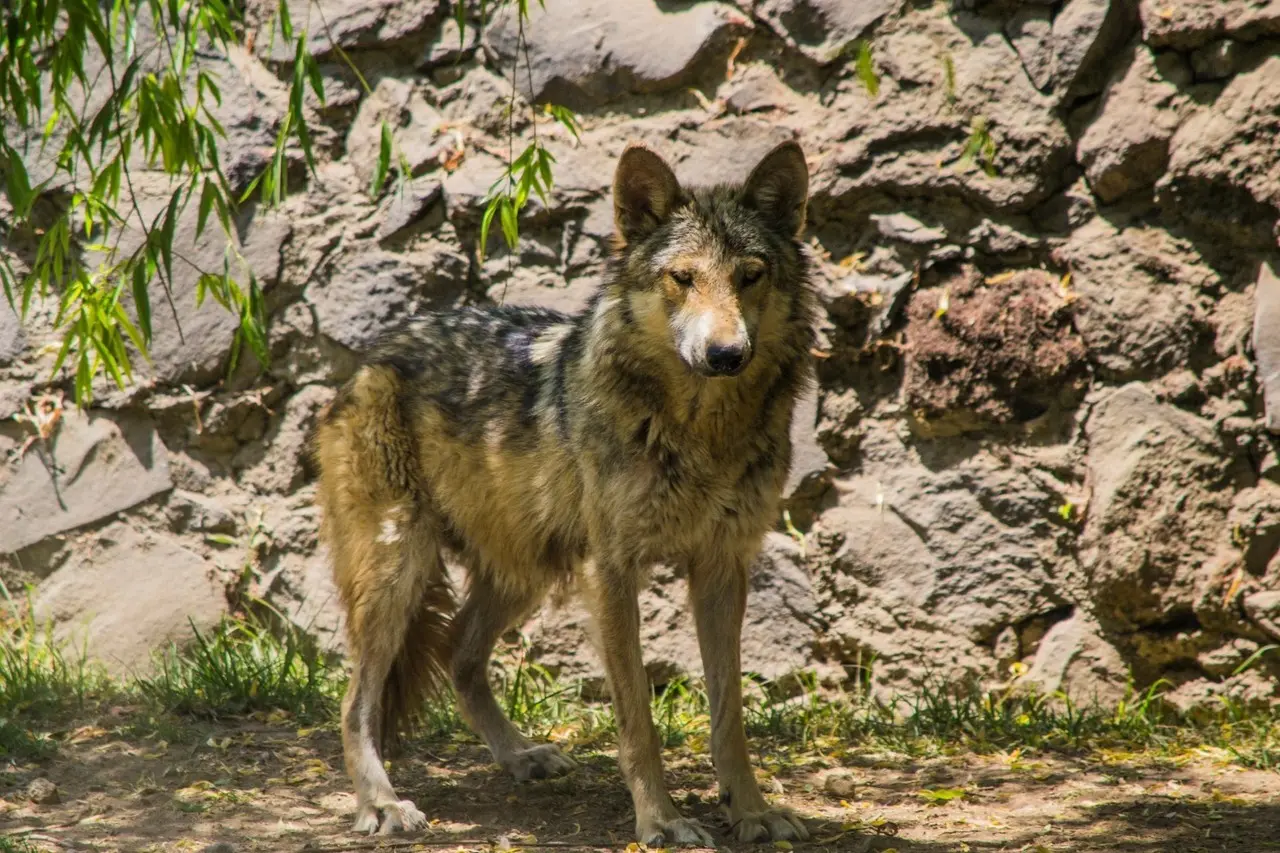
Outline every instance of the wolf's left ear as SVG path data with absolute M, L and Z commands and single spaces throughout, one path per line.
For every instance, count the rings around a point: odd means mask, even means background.
M 623 153 L 616 170 L 613 186 L 615 221 L 618 237 L 627 242 L 643 238 L 662 224 L 678 204 L 681 192 L 678 182 L 672 170 L 662 158 L 642 144 L 632 142 Z
M 788 141 L 778 146 L 763 158 L 752 171 L 744 186 L 743 199 L 746 204 L 759 212 L 781 232 L 789 236 L 800 236 L 805 224 L 808 189 L 808 171 L 802 148 L 794 141 Z

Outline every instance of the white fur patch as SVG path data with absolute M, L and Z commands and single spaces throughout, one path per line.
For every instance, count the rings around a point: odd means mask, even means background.
M 536 365 L 540 365 L 552 360 L 558 352 L 561 343 L 573 327 L 568 324 L 559 324 L 550 327 L 543 331 L 534 341 L 530 348 L 532 362 Z

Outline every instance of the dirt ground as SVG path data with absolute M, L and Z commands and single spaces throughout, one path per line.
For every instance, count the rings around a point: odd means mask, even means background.
M 0 768 L 0 834 L 21 837 L 40 850 L 147 851 L 198 851 L 222 841 L 215 851 L 482 850 L 557 848 L 568 850 L 623 849 L 633 840 L 629 799 L 609 750 L 573 749 L 580 769 L 566 778 L 517 785 L 489 761 L 483 748 L 466 740 L 412 742 L 392 770 L 393 782 L 433 820 L 428 831 L 416 839 L 362 839 L 347 832 L 354 805 L 342 767 L 340 742 L 332 729 L 299 729 L 286 723 L 244 721 L 189 727 L 163 735 L 129 736 L 128 724 L 109 729 L 108 721 L 67 731 L 56 758 Z M 1049 757 L 959 755 L 924 761 L 870 754 L 854 746 L 826 744 L 823 751 L 795 754 L 772 747 L 759 748 L 765 791 L 809 817 L 813 840 L 794 846 L 798 850 L 951 853 L 961 851 L 1087 851 L 1141 853 L 1280 850 L 1280 775 L 1241 768 L 1209 754 L 1162 764 L 1119 754 L 1086 760 Z M 701 743 L 666 751 L 671 793 L 686 812 L 701 817 L 728 849 L 725 823 L 716 809 L 713 772 Z M 56 782 L 59 802 L 36 805 L 27 794 L 38 777 Z

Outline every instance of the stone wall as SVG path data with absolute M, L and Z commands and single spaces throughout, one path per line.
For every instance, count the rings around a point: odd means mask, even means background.
M 647 140 L 691 183 L 737 179 L 779 140 L 799 138 L 811 160 L 810 232 L 826 311 L 815 356 L 821 388 L 800 414 L 789 506 L 803 542 L 778 529 L 760 560 L 745 641 L 747 666 L 770 677 L 812 666 L 827 680 L 896 690 L 927 678 L 1000 680 L 1020 661 L 1041 686 L 1105 700 L 1163 678 L 1186 706 L 1222 693 L 1274 699 L 1277 670 L 1268 659 L 1238 675 L 1236 668 L 1280 635 L 1280 284 L 1273 272 L 1280 252 L 1280 3 L 1213 0 L 916 3 L 903 0 L 769 0 L 656 4 L 651 0 L 551 0 L 533 18 L 525 89 L 581 111 L 580 144 L 548 121 L 536 127 L 557 158 L 554 195 L 529 207 L 518 252 L 475 255 L 483 195 L 502 167 L 515 30 L 507 17 L 460 40 L 449 8 L 432 0 L 317 1 L 329 24 L 308 45 L 321 60 L 327 104 L 315 107 L 319 171 L 310 178 L 295 157 L 290 198 L 280 211 L 242 210 L 235 249 L 268 289 L 272 364 L 261 374 L 250 357 L 226 375 L 234 321 L 215 307 L 193 308 L 194 271 L 175 267 L 177 320 L 158 310 L 155 349 L 137 384 L 122 392 L 103 384 L 90 412 L 67 411 L 51 449 L 20 450 L 31 429 L 9 419 L 0 428 L 0 578 L 36 584 L 37 608 L 118 668 L 144 664 L 151 649 L 255 595 L 266 597 L 327 643 L 342 644 L 323 553 L 317 552 L 313 476 L 304 445 L 316 415 L 373 337 L 411 311 L 492 300 L 576 309 L 599 282 L 611 229 L 610 177 L 627 140 Z M 220 64 L 230 177 L 243 187 L 265 163 L 284 105 L 289 56 L 263 32 L 252 50 Z M 0 417 L 7 418 L 47 389 L 51 315 L 41 306 L 24 329 L 0 307 Z M 646 598 L 645 643 L 657 677 L 697 660 L 678 577 L 660 569 Z M 573 676 L 600 672 L 573 604 L 542 612 L 524 627 L 539 658 Z M 413 180 L 372 200 L 367 191 L 382 119 L 390 119 Z M 226 246 L 185 222 L 177 239 L 195 264 L 220 265 Z M 141 205 L 155 205 L 166 189 L 158 177 L 137 177 Z M 342 47 L 373 87 L 367 96 L 336 49 Z M 514 122 L 522 140 L 534 130 L 523 113 Z

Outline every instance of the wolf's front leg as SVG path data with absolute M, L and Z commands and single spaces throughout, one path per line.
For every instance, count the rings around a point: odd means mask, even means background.
M 690 573 L 690 598 L 695 617 L 710 704 L 712 728 L 711 739 L 712 756 L 720 788 L 720 799 L 730 820 L 732 833 L 740 841 L 807 839 L 809 834 L 803 823 L 789 809 L 769 807 L 761 794 L 750 763 L 742 718 L 740 635 L 746 604 L 749 562 L 730 567 L 721 565 L 695 567 Z
M 665 788 L 659 740 L 651 717 L 649 684 L 643 665 L 639 636 L 639 617 L 636 572 L 597 565 L 588 570 L 584 589 L 595 626 L 599 651 L 604 661 L 619 733 L 619 764 L 632 796 L 636 812 L 636 828 L 638 840 L 650 847 L 685 845 L 714 846 L 711 837 L 698 821 L 681 817 Z

